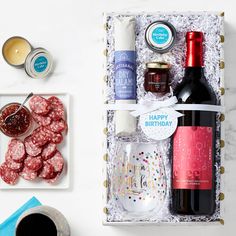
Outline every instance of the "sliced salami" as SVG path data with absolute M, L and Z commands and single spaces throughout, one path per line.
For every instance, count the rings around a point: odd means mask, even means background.
M 16 172 L 20 172 L 21 171 L 23 167 L 23 163 L 22 162 L 18 163 L 20 162 L 15 162 L 15 161 L 9 158 L 6 162 L 7 167 L 12 170 Z
M 63 138 L 62 134 L 60 133 L 56 133 L 50 130 L 45 127 L 43 127 L 43 129 L 47 136 L 49 141 L 53 143 L 58 144 L 62 142 Z
M 21 172 L 20 171 L 20 176 L 26 180 L 31 181 L 37 178 L 37 172 L 32 170 L 25 166 Z
M 42 152 L 42 156 L 43 160 L 47 160 L 51 158 L 55 153 L 57 150 L 57 145 L 53 143 L 48 143 L 44 148 Z
M 39 174 L 39 177 L 45 179 L 51 179 L 54 175 L 54 170 L 53 166 L 49 163 L 48 162 L 44 162 L 43 165 L 43 167 Z
M 9 168 L 8 167 L 6 163 L 4 162 L 0 167 L 0 175 L 3 181 L 7 183 L 7 184 L 14 185 L 16 184 L 19 177 L 19 174 Z
M 51 140 L 52 143 L 59 144 L 63 141 L 63 137 L 61 133 L 55 133 Z
M 8 167 L 9 168 L 14 171 L 17 172 L 21 171 L 22 167 L 23 167 L 23 163 L 21 162 L 15 162 L 11 157 L 9 149 L 5 155 L 5 162 Z
M 61 143 L 63 139 L 62 131 L 63 132 L 67 130 L 67 124 L 65 120 L 65 110 L 62 102 L 57 96 L 52 96 L 47 99 L 37 95 L 32 97 L 29 102 L 32 116 L 38 127 L 33 131 L 31 135 L 25 138 L 23 142 L 16 138 L 12 139 L 9 143 L 7 151 L 5 155 L 5 162 L 0 167 L 0 177 L 8 184 L 16 184 L 18 179 L 20 176 L 26 180 L 30 181 L 39 177 L 52 184 L 58 180 L 63 170 L 65 163 L 61 154 L 57 149 L 57 144 Z
M 51 107 L 51 111 L 49 112 L 49 116 L 54 120 L 59 120 L 63 118 L 64 118 L 65 113 L 63 104 L 61 100 L 55 96 L 53 96 L 49 98 L 48 99 L 49 102 Z
M 61 119 L 56 121 L 51 121 L 53 122 L 49 125 L 45 127 L 52 131 L 56 133 L 60 133 L 64 131 L 65 129 L 66 131 L 67 125 L 64 119 Z
M 52 178 L 48 179 L 46 179 L 46 183 L 47 182 L 51 184 L 53 184 L 58 181 L 59 178 L 61 174 L 61 172 L 56 172 L 58 173 L 54 172 L 54 176 Z
M 40 147 L 44 146 L 46 143 L 50 141 L 50 138 L 47 132 L 45 131 L 48 130 L 43 127 L 40 127 L 35 130 L 34 131 L 32 135 L 32 141 L 35 146 Z
M 25 160 L 24 162 L 25 166 L 31 170 L 32 170 L 36 172 L 42 168 L 43 164 L 43 162 L 41 156 L 34 157 L 30 156 L 28 156 Z
M 61 172 L 63 170 L 64 164 L 64 160 L 60 152 L 58 150 L 55 155 L 51 158 L 48 160 L 46 161 L 49 163 L 53 166 L 54 170 L 54 172 Z
M 46 115 L 50 110 L 50 102 L 48 102 L 48 100 L 40 96 L 34 96 L 30 99 L 29 104 L 29 105 L 31 109 L 34 113 L 42 115 Z
M 12 139 L 9 144 L 9 146 L 8 146 L 11 157 L 14 161 L 18 162 L 22 162 L 25 158 L 25 147 L 23 142 L 17 139 Z
M 32 114 L 32 116 L 36 123 L 37 123 L 42 126 L 47 126 L 51 124 L 51 120 L 53 120 L 48 116 L 44 116 L 37 114 L 34 112 L 30 113 Z
M 26 153 L 31 156 L 39 156 L 37 155 L 41 154 L 42 150 L 42 148 L 37 146 L 33 143 L 32 138 L 31 136 L 28 136 L 24 141 Z
M 5 155 L 5 159 L 6 163 L 8 160 L 12 160 L 10 152 L 10 150 L 8 149 Z

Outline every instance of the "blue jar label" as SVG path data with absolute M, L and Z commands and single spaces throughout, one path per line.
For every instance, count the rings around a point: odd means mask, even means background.
M 158 27 L 154 29 L 152 33 L 152 39 L 155 43 L 160 45 L 163 44 L 167 43 L 167 40 L 168 42 L 170 36 L 168 30 L 166 28 L 162 27 Z
M 41 72 L 45 71 L 48 65 L 48 61 L 46 57 L 42 56 L 40 56 L 35 60 L 34 65 L 34 69 L 35 71 L 40 73 Z
M 135 51 L 115 51 L 115 99 L 118 100 L 136 100 L 136 55 Z

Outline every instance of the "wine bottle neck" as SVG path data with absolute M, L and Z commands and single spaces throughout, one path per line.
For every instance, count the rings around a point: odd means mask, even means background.
M 201 67 L 186 67 L 185 70 L 185 79 L 190 80 L 199 80 L 203 78 L 204 78 L 204 69 Z
M 186 37 L 186 61 L 185 78 L 189 80 L 198 80 L 204 77 L 203 64 L 203 34 L 202 32 L 194 31 L 190 31 L 192 32 L 187 32 Z
M 203 59 L 203 34 L 200 32 L 190 32 L 187 34 L 186 43 L 187 48 L 186 53 L 186 67 L 202 67 L 204 66 Z

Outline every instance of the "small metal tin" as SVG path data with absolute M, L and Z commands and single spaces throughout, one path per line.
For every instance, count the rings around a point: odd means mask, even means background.
M 36 79 L 43 78 L 47 77 L 51 71 L 52 69 L 53 64 L 53 60 L 51 55 L 46 49 L 42 48 L 36 48 L 32 50 L 27 57 L 25 63 L 25 70 L 27 74 L 31 77 Z
M 176 39 L 176 30 L 174 26 L 168 22 L 166 21 L 155 21 L 148 26 L 145 32 L 145 40 L 148 47 L 152 50 L 159 53 L 165 53 L 172 49 L 175 43 Z
M 13 36 L 6 40 L 2 47 L 2 54 L 5 61 L 10 65 L 17 68 L 24 68 L 25 60 L 27 56 L 32 50 L 33 49 L 31 44 L 30 44 L 28 40 L 20 36 Z M 28 49 L 25 55 L 24 57 L 23 55 L 22 63 L 19 64 L 13 63 L 13 61 L 7 57 L 7 51 L 12 47 L 14 47 L 14 41 L 17 41 L 18 39 L 18 42 L 25 43 L 25 46 L 29 48 Z M 15 50 L 17 50 L 16 48 Z

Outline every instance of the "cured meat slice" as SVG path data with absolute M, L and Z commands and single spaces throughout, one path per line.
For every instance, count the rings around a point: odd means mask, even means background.
M 20 172 L 23 166 L 23 163 L 22 162 L 18 163 L 20 162 L 15 162 L 14 160 L 10 159 L 9 158 L 6 162 L 7 167 L 12 170 L 16 172 Z
M 45 127 L 42 127 L 43 132 L 45 132 L 48 138 L 51 139 L 52 139 L 52 137 L 56 134 L 54 132 L 50 130 Z
M 34 113 L 36 112 L 31 112 L 32 116 L 36 123 L 37 123 L 42 126 L 46 126 L 50 125 L 51 121 L 51 118 L 48 116 L 44 116 Z
M 33 143 L 32 138 L 33 137 L 30 136 L 26 137 L 24 141 L 26 153 L 31 156 L 39 156 L 37 155 L 41 154 L 42 150 L 42 148 L 37 146 Z
M 43 164 L 41 156 L 34 157 L 30 156 L 28 156 L 25 160 L 24 162 L 25 166 L 31 170 L 35 171 L 36 172 L 40 169 L 42 168 Z
M 23 163 L 21 162 L 16 162 L 13 160 L 12 159 L 10 153 L 10 152 L 8 149 L 5 155 L 5 162 L 8 167 L 9 168 L 14 171 L 17 172 L 21 171 L 22 167 L 23 167 Z
M 40 127 L 33 131 L 31 138 L 32 136 L 32 141 L 35 146 L 40 147 L 44 146 L 49 140 L 50 142 L 50 138 L 47 132 L 46 131 L 48 130 L 43 127 Z
M 54 135 L 51 139 L 51 142 L 56 144 L 60 144 L 63 140 L 63 137 L 61 133 L 54 133 Z
M 57 97 L 55 96 L 51 96 L 53 97 L 48 98 L 49 104 L 50 102 L 51 110 L 49 113 L 49 116 L 54 120 L 59 120 L 63 118 L 64 118 L 65 113 L 63 104 L 61 100 Z
M 8 149 L 5 155 L 5 159 L 6 163 L 8 160 L 12 160 L 10 152 L 10 150 Z
M 29 105 L 31 109 L 34 113 L 42 115 L 46 115 L 49 112 L 50 108 L 50 104 L 47 99 L 44 98 L 40 96 L 35 95 L 37 96 L 34 96 L 30 99 L 29 104 Z
M 60 152 L 58 150 L 55 155 L 51 158 L 48 160 L 46 161 L 49 163 L 53 166 L 54 170 L 54 172 L 61 172 L 63 170 L 64 164 L 64 160 Z
M 50 142 L 58 144 L 62 142 L 63 138 L 62 134 L 58 133 L 55 133 L 50 130 L 46 128 L 41 126 L 34 131 L 32 135 L 32 140 L 33 144 L 37 146 L 37 147 L 41 147 Z
M 44 148 L 42 152 L 42 156 L 43 160 L 46 160 L 50 158 L 54 155 L 57 150 L 57 145 L 53 143 L 48 143 Z
M 46 182 L 50 183 L 51 184 L 52 184 L 58 181 L 59 178 L 61 174 L 61 172 L 54 172 L 54 176 L 52 178 L 48 179 L 46 179 Z
M 14 185 L 16 184 L 19 177 L 19 174 L 9 168 L 8 167 L 6 163 L 4 162 L 0 167 L 0 175 L 3 181 L 7 183 L 7 184 Z
M 31 181 L 37 178 L 37 172 L 32 170 L 25 166 L 21 172 L 20 171 L 20 176 L 26 180 Z
M 12 159 L 17 162 L 22 162 L 25 158 L 25 147 L 23 142 L 17 139 L 12 139 L 9 144 L 8 149 L 9 147 L 9 152 Z
M 53 166 L 49 163 L 48 162 L 44 162 L 43 165 L 43 167 L 39 174 L 39 177 L 45 179 L 51 179 L 54 175 L 54 170 Z
M 63 138 L 62 134 L 61 133 L 57 133 L 53 132 L 50 130 L 44 127 L 43 128 L 44 132 L 46 133 L 49 141 L 53 143 L 58 144 L 62 142 Z
M 64 119 L 61 119 L 56 121 L 51 121 L 53 122 L 49 125 L 45 127 L 52 131 L 56 133 L 60 133 L 64 131 L 67 127 L 67 125 Z

